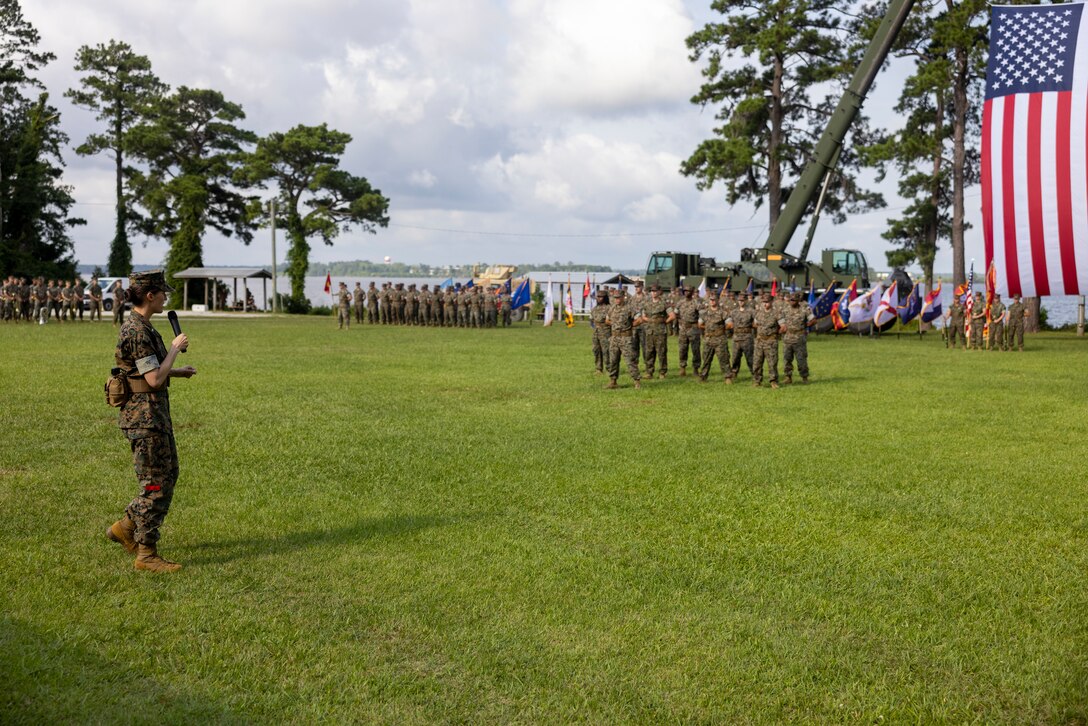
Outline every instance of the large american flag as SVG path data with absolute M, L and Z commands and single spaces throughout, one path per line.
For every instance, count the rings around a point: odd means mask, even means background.
M 993 6 L 991 36 L 982 132 L 982 188 L 984 240 L 987 269 L 992 261 L 997 266 L 997 292 L 1028 296 L 1071 295 L 1088 293 L 1088 52 L 1088 48 L 1078 47 L 1082 38 L 1088 44 L 1088 32 L 1082 32 L 1083 4 L 1032 6 Z

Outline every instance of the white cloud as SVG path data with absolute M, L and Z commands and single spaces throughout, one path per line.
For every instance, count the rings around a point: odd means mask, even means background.
M 628 204 L 624 208 L 625 214 L 636 222 L 653 222 L 674 219 L 680 216 L 681 210 L 667 195 L 655 193 Z
M 622 4 L 609 0 L 516 0 L 511 4 L 512 38 L 509 49 L 514 104 L 524 111 L 560 108 L 584 111 L 623 110 L 657 104 L 684 102 L 699 84 L 699 72 L 687 59 L 685 39 L 694 29 L 681 0 L 630 0 Z
M 433 173 L 426 169 L 413 171 L 409 178 L 409 183 L 413 186 L 425 189 L 429 189 L 435 186 L 437 182 L 437 178 Z
M 324 104 L 328 113 L 339 118 L 350 118 L 358 114 L 381 116 L 384 120 L 406 125 L 417 123 L 423 119 L 426 105 L 438 86 L 433 78 L 417 72 L 413 63 L 395 47 L 364 48 L 349 44 L 346 49 L 344 58 L 322 63 L 327 88 L 324 94 Z

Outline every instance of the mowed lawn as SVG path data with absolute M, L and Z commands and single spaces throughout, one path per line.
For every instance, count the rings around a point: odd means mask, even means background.
M 938 339 L 818 337 L 809 342 L 813 383 L 777 390 L 700 383 L 678 377 L 673 338 L 670 379 L 608 392 L 592 370 L 589 326 L 478 331 L 354 326 L 342 333 L 329 318 L 202 320 L 182 318 L 198 375 L 171 388 L 182 471 L 160 550 L 186 567 L 174 576 L 134 572 L 131 557 L 102 536 L 136 490 L 130 454 L 102 393 L 117 335 L 111 325 L 0 325 L 0 722 L 382 722 L 391 723 L 932 722 L 1085 723 L 1088 709 L 1088 340 L 1058 334 L 1029 337 L 1026 354 L 948 352 Z

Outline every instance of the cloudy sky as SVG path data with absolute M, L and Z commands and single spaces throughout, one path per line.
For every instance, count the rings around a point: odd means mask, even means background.
M 713 18 L 707 0 L 306 0 L 109 0 L 23 0 L 24 15 L 40 30 L 43 47 L 59 57 L 42 74 L 74 146 L 97 126 L 90 113 L 70 106 L 61 96 L 78 82 L 72 67 L 77 48 L 119 38 L 149 58 L 164 83 L 217 89 L 246 109 L 246 126 L 260 134 L 323 121 L 353 136 L 342 166 L 367 178 L 390 198 L 390 226 L 374 234 L 343 234 L 332 248 L 315 243 L 311 260 L 383 259 L 429 263 L 574 261 L 640 269 L 652 250 L 698 251 L 721 260 L 736 259 L 740 248 L 762 243 L 767 213 L 746 205 L 726 206 L 721 188 L 701 193 L 677 168 L 712 128 L 714 111 L 689 104 L 700 83 L 699 69 L 687 59 L 684 37 Z M 89 224 L 75 231 L 77 258 L 87 264 L 105 263 L 113 225 L 111 161 L 105 156 L 82 158 L 70 152 L 66 177 Z M 884 211 L 855 217 L 843 226 L 822 223 L 813 247 L 848 246 L 864 250 L 875 267 L 884 268 Z M 205 240 L 205 264 L 271 264 L 267 231 L 249 246 L 210 233 Z M 881 77 L 865 111 L 889 127 L 901 70 L 894 67 Z M 133 245 L 136 263 L 161 263 L 167 244 L 154 240 Z M 967 255 L 982 258 L 978 233 L 969 233 Z M 938 253 L 937 270 L 952 268 L 948 250 Z M 966 200 L 976 219 L 977 188 Z M 889 207 L 901 206 L 888 183 Z

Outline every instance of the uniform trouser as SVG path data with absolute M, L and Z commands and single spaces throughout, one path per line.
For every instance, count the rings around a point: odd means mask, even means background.
M 1007 341 L 1009 349 L 1023 349 L 1024 329 L 1023 322 L 1010 324 L 1007 329 Z
M 659 331 L 642 331 L 645 336 L 644 359 L 648 378 L 654 375 L 655 364 L 659 365 L 660 375 L 666 375 L 668 368 L 667 333 L 663 324 Z
M 610 332 L 601 327 L 596 327 L 593 332 L 592 347 L 594 358 L 595 370 L 598 372 L 611 371 L 610 360 Z
M 795 359 L 800 376 L 804 379 L 809 378 L 809 371 L 807 359 L 807 340 L 803 337 L 798 340 L 790 341 L 791 340 L 784 341 L 784 371 L 787 378 L 792 378 L 793 363 Z
M 729 377 L 730 365 L 729 357 L 728 338 L 724 334 L 720 335 L 705 336 L 702 366 L 699 372 L 700 376 L 705 379 L 709 373 L 716 355 L 719 363 L 719 369 L 724 379 Z
M 355 315 L 355 322 L 361 324 L 363 321 L 363 311 L 364 309 L 362 305 L 355 305 L 354 311 Z
M 368 304 L 367 309 L 367 321 L 369 324 L 373 324 L 378 321 L 378 309 L 376 304 Z
M 512 322 L 512 312 L 509 307 L 504 307 L 501 313 L 501 319 L 503 327 L 507 327 L 511 326 Z
M 33 301 L 33 321 L 40 321 L 40 315 L 42 307 L 41 303 L 38 301 Z
M 81 322 L 83 320 L 84 310 L 82 300 L 78 300 L 80 301 L 75 302 L 75 308 L 78 314 L 78 318 Z
M 967 340 L 964 331 L 963 322 L 957 323 L 950 321 L 947 331 L 947 346 L 953 349 L 957 347 L 957 341 L 962 342 L 965 348 L 967 345 Z
M 454 327 L 456 319 L 456 311 L 453 305 L 447 304 L 444 309 L 444 321 L 445 327 Z
M 750 336 L 746 337 L 734 338 L 734 348 L 730 365 L 731 372 L 730 377 L 735 379 L 739 372 L 742 356 L 751 374 L 753 370 L 753 354 L 754 344 L 753 340 Z
M 338 321 L 338 328 L 350 327 L 351 317 L 351 309 L 344 307 L 339 307 L 337 319 Z
M 124 308 L 124 303 L 115 300 L 113 308 L 113 320 L 114 324 L 119 324 L 123 322 Z
M 61 301 L 53 301 L 51 305 L 53 312 L 54 317 L 58 320 L 63 320 L 62 313 L 63 307 Z
M 481 323 L 481 311 L 476 309 L 470 309 L 470 319 L 471 327 L 476 328 L 480 327 Z
M 693 370 L 697 371 L 701 369 L 702 363 L 700 334 L 697 329 L 689 329 L 681 328 L 679 335 L 679 359 L 681 370 L 685 369 L 687 364 L 689 346 L 691 349 L 691 354 Z
M 468 310 L 463 307 L 459 307 L 457 313 L 457 325 L 462 328 L 467 327 L 468 323 Z
M 632 331 L 634 335 L 632 335 L 635 347 L 636 359 L 641 355 L 646 363 L 646 329 L 643 327 L 637 327 Z
M 766 361 L 768 378 L 771 383 L 777 383 L 778 377 L 778 339 L 773 337 L 768 339 L 757 339 L 754 344 L 753 361 L 753 379 L 757 384 L 763 382 L 763 365 Z
M 982 349 L 983 345 L 983 324 L 980 320 L 979 322 L 972 322 L 970 328 L 970 343 L 972 348 L 977 349 Z
M 999 346 L 1003 351 L 1008 349 L 1005 338 L 1005 327 L 1003 323 L 995 322 L 991 322 L 989 330 L 988 343 L 988 349 L 993 350 Z
M 637 382 L 640 380 L 640 375 L 637 356 L 635 350 L 633 338 L 631 334 L 619 335 L 612 334 L 609 341 L 609 351 L 608 370 L 610 378 L 614 381 L 618 379 L 621 357 L 627 363 L 628 371 L 632 379 Z
M 101 305 L 101 301 L 96 301 L 92 300 L 90 304 L 90 318 L 93 322 L 96 318 L 101 322 L 101 314 L 102 310 Z
M 489 309 L 485 311 L 485 326 L 489 328 L 497 327 L 497 309 Z
M 407 320 L 407 302 L 398 303 L 395 309 L 397 317 L 397 322 L 402 325 L 406 324 Z
M 172 433 L 146 429 L 126 429 L 125 433 L 130 442 L 133 455 L 134 468 L 141 491 L 127 506 L 126 513 L 135 524 L 134 539 L 139 545 L 154 546 L 160 537 L 159 529 L 168 513 L 179 471 L 176 444 Z
M 389 306 L 383 302 L 378 309 L 379 315 L 379 322 L 384 325 L 389 324 Z

